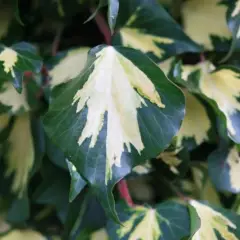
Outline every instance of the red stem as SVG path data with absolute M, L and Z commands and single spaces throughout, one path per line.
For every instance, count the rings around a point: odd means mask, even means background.
M 117 186 L 120 194 L 122 198 L 126 201 L 129 206 L 132 207 L 134 206 L 134 203 L 129 192 L 128 185 L 127 186 L 127 181 L 125 179 L 121 179 L 123 180 L 120 180 L 120 182 L 118 182 Z
M 98 11 L 95 17 L 96 24 L 97 24 L 100 31 L 103 34 L 105 42 L 107 45 L 111 45 L 111 33 L 108 25 L 105 20 L 105 19 L 102 14 Z M 95 9 L 93 8 L 91 8 L 91 12 L 94 13 L 95 11 Z
M 56 35 L 52 44 L 52 56 L 55 56 L 57 53 L 60 43 L 62 33 L 63 29 L 63 28 L 61 25 L 57 30 Z

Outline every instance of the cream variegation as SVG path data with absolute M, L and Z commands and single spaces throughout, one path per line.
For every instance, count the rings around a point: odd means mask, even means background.
M 46 240 L 46 236 L 45 238 L 43 235 L 36 231 L 32 230 L 18 230 L 16 229 L 11 231 L 5 235 L 1 237 L 0 238 L 2 240 Z
M 105 181 L 111 178 L 111 169 L 113 165 L 121 167 L 121 158 L 125 145 L 128 152 L 131 152 L 131 143 L 140 154 L 144 148 L 137 118 L 137 109 L 147 105 L 145 98 L 155 104 L 160 108 L 166 107 L 162 102 L 160 97 L 154 85 L 148 77 L 128 59 L 114 49 L 113 47 L 109 46 L 97 53 L 97 58 L 94 64 L 94 69 L 82 89 L 78 90 L 73 99 L 72 105 L 77 104 L 76 114 L 81 112 L 86 104 L 88 108 L 87 119 L 83 130 L 79 138 L 78 143 L 80 146 L 87 138 L 91 138 L 89 147 L 93 148 L 97 141 L 98 136 L 104 124 L 104 116 L 107 111 L 107 125 L 106 148 L 106 169 L 107 173 Z
M 199 83 L 199 87 L 202 93 L 206 95 L 209 98 L 213 100 L 217 103 L 218 107 L 224 114 L 226 118 L 227 122 L 227 127 L 230 134 L 234 136 L 236 133 L 234 128 L 232 124 L 231 117 L 236 111 L 240 111 L 240 104 L 237 98 L 240 96 L 240 83 L 239 74 L 229 69 L 221 69 L 217 71 L 212 71 L 215 69 L 214 65 L 207 61 L 196 65 L 192 67 L 194 70 L 198 69 L 201 71 L 201 75 Z M 183 69 L 183 77 L 186 80 L 187 75 L 191 72 L 191 66 L 187 66 L 185 71 L 185 66 Z
M 223 4 L 219 4 L 220 0 L 187 0 L 184 4 L 182 8 L 182 12 L 184 28 L 186 33 L 195 41 L 200 44 L 202 44 L 208 49 L 214 49 L 211 42 L 210 35 L 215 35 L 220 37 L 231 38 L 231 33 L 227 25 L 226 16 L 227 7 Z
M 205 141 L 208 140 L 208 131 L 209 131 L 211 127 L 211 123 L 206 111 L 206 110 L 199 100 L 192 94 L 185 90 L 184 91 L 186 107 L 186 113 L 180 129 L 177 136 L 177 147 L 181 146 L 184 139 L 193 138 L 195 141 L 197 145 L 199 145 Z
M 105 228 L 102 228 L 98 230 L 91 234 L 90 240 L 108 240 L 109 238 L 107 232 Z
M 237 149 L 237 147 L 232 147 L 234 148 L 231 148 L 227 157 L 227 163 L 229 167 L 229 176 L 231 188 L 238 192 L 240 191 L 240 178 L 239 180 L 240 172 L 240 158 L 239 153 Z
M 80 74 L 84 67 L 87 61 L 87 59 L 89 48 L 85 47 L 87 48 L 81 48 L 76 50 L 72 50 L 68 52 L 66 56 L 51 70 L 49 71 L 49 75 L 51 79 L 50 83 L 51 87 L 54 87 L 63 83 L 67 82 L 76 77 Z
M 232 17 L 236 17 L 240 12 L 240 0 L 237 0 L 235 4 L 235 6 L 234 10 L 233 10 L 231 15 Z
M 11 72 L 11 74 L 14 78 L 15 74 L 13 70 L 13 66 L 14 67 L 18 60 L 17 52 L 11 49 L 6 47 L 0 54 L 0 61 L 4 62 L 3 63 L 4 69 L 4 71 L 7 73 Z
M 138 207 L 134 210 L 137 212 L 133 214 L 127 221 L 123 222 L 123 227 L 120 227 L 117 232 L 117 233 L 120 239 L 126 236 L 130 231 L 130 235 L 128 236 L 128 240 L 144 239 L 159 240 L 162 234 L 159 224 L 159 220 L 160 222 L 161 218 L 155 209 L 142 207 Z M 136 226 L 134 226 L 135 222 L 135 221 L 140 217 L 138 216 L 142 216 L 140 222 L 139 220 Z
M 217 236 L 216 232 L 225 240 L 239 240 L 239 239 L 231 230 L 236 229 L 236 225 L 221 213 L 213 209 L 208 206 L 194 200 L 191 200 L 190 203 L 195 209 L 201 221 L 201 225 L 199 229 L 195 234 L 193 238 L 193 240 L 216 240 L 220 239 Z
M 29 105 L 27 101 L 26 94 L 26 89 L 23 87 L 22 93 L 20 94 L 16 91 L 11 82 L 6 82 L 5 84 L 4 82 L 2 89 L 1 87 L 0 96 L 0 103 L 6 106 L 7 106 L 11 107 L 11 111 L 12 113 L 16 113 L 21 110 L 27 111 L 30 109 Z
M 6 176 L 13 174 L 12 191 L 21 195 L 25 189 L 28 180 L 29 174 L 32 168 L 34 161 L 34 147 L 30 123 L 30 117 L 29 113 L 24 113 L 26 114 L 16 117 L 14 124 L 7 141 L 9 145 L 5 158 L 7 167 Z
M 175 174 L 179 174 L 179 172 L 177 168 L 182 162 L 182 160 L 178 158 L 177 154 L 181 151 L 181 149 L 177 149 L 173 151 L 167 151 L 160 153 L 158 157 L 157 158 L 157 159 L 161 159 L 164 163 L 168 165 L 170 170 L 171 171 Z
M 121 34 L 122 40 L 124 46 L 132 47 L 136 49 L 138 49 L 145 53 L 151 52 L 153 53 L 160 58 L 163 56 L 165 52 L 162 48 L 156 45 L 159 44 L 171 44 L 175 42 L 171 39 L 164 37 L 155 36 L 144 32 L 142 32 L 138 29 L 130 28 L 126 27 L 121 30 Z

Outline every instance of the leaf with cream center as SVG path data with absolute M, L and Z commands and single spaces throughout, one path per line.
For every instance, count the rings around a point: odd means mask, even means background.
M 11 113 L 17 113 L 22 110 L 23 111 L 29 111 L 30 109 L 29 105 L 27 101 L 26 93 L 26 89 L 24 87 L 22 93 L 20 94 L 14 89 L 13 85 L 9 82 L 5 82 L 2 86 L 0 92 L 0 104 L 7 107 Z
M 41 69 L 42 65 L 42 63 L 41 59 L 37 54 L 35 47 L 27 43 L 23 42 L 10 46 L 9 48 L 2 45 L 0 47 L 0 76 L 5 79 L 11 79 L 15 88 L 20 92 L 22 91 L 22 82 L 23 76 L 25 71 L 30 71 L 34 73 L 39 73 Z
M 21 196 L 27 185 L 28 178 L 34 162 L 34 148 L 30 122 L 30 116 L 27 112 L 26 114 L 16 117 L 16 118 L 7 141 L 9 145 L 4 156 L 7 167 L 6 176 L 13 174 L 12 192 L 20 194 Z
M 184 33 L 181 28 L 171 17 L 160 4 L 153 0 L 148 1 L 140 0 L 133 0 L 130 2 L 127 0 L 122 0 L 120 6 L 117 22 L 117 28 L 120 29 L 119 34 L 116 34 L 113 40 L 116 43 L 120 43 L 125 46 L 138 49 L 157 60 L 161 59 L 162 60 L 180 53 L 187 52 L 196 52 L 201 51 L 201 48 L 186 35 Z
M 224 115 L 226 119 L 226 123 L 229 137 L 236 142 L 240 142 L 240 127 L 238 123 L 240 119 L 240 104 L 239 100 L 240 94 L 240 72 L 236 68 L 222 67 L 216 69 L 214 65 L 207 61 L 206 62 L 198 64 L 192 68 L 183 68 L 183 79 L 187 80 L 187 76 L 191 73 L 191 69 L 198 69 L 200 72 L 200 74 L 197 85 L 198 91 L 205 95 L 209 99 L 213 100 L 218 108 Z
M 190 221 L 188 211 L 186 206 L 172 202 L 165 202 L 158 205 L 154 208 L 139 206 L 133 207 L 135 208 L 130 208 L 123 204 L 119 204 L 117 208 L 122 225 L 119 225 L 110 221 L 109 221 L 107 225 L 107 229 L 110 239 L 121 240 L 127 239 L 132 240 L 143 240 L 147 239 L 156 240 L 162 240 L 166 239 L 171 240 L 179 240 L 186 236 L 188 236 L 190 231 Z
M 193 240 L 219 240 L 218 233 L 221 237 L 221 239 L 228 240 L 238 240 L 239 238 L 240 237 L 231 232 L 237 228 L 236 224 L 226 217 L 222 213 L 215 210 L 208 206 L 194 200 L 191 200 L 190 203 L 195 209 L 201 221 L 201 225 L 199 229 L 195 234 L 193 237 Z
M 142 164 L 148 159 L 154 157 L 166 147 L 177 132 L 184 114 L 184 99 L 180 90 L 171 83 L 153 62 L 140 52 L 129 48 L 108 46 L 95 48 L 90 51 L 88 64 L 80 75 L 68 84 L 54 99 L 44 120 L 46 131 L 59 147 L 66 153 L 69 160 L 73 162 L 79 172 L 91 185 L 107 210 L 114 216 L 114 202 L 111 191 L 116 182 L 129 173 L 132 167 Z

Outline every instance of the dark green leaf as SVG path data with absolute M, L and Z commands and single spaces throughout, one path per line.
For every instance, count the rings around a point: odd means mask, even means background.
M 37 54 L 35 47 L 30 44 L 25 42 L 21 42 L 13 45 L 9 48 L 2 45 L 1 44 L 0 51 L 0 62 L 1 60 L 0 76 L 3 78 L 11 79 L 15 88 L 16 88 L 18 92 L 22 92 L 22 82 L 24 74 L 26 71 L 30 71 L 33 73 L 39 73 L 41 69 L 42 65 L 42 63 L 41 59 Z
M 117 21 L 116 28 L 119 29 L 119 33 L 115 35 L 113 42 L 116 44 L 122 43 L 124 46 L 131 47 L 141 50 L 143 53 L 147 53 L 156 60 L 163 60 L 171 56 L 185 52 L 199 52 L 202 50 L 200 46 L 195 43 L 186 35 L 184 33 L 180 26 L 176 23 L 161 5 L 154 0 L 147 1 L 143 0 L 121 0 Z

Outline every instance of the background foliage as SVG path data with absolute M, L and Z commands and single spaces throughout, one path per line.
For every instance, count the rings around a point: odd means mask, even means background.
M 7 240 L 48 239 L 99 240 L 116 239 L 143 240 L 175 240 L 194 239 L 215 240 L 219 239 L 234 240 L 240 239 L 240 146 L 240 64 L 239 59 L 240 39 L 240 0 L 105 0 L 93 1 L 81 0 L 17 0 L 7 1 L 1 0 L 0 5 L 0 169 L 0 239 Z

